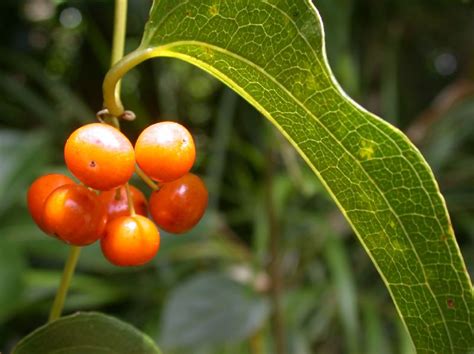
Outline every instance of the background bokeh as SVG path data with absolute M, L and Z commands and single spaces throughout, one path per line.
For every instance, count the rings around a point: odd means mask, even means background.
M 229 354 L 288 353 L 412 353 L 410 342 L 398 319 L 389 295 L 367 255 L 315 176 L 278 132 L 242 99 L 208 75 L 187 64 L 175 60 L 160 59 L 146 62 L 127 75 L 123 83 L 123 101 L 139 118 L 122 126 L 133 142 L 142 128 L 158 120 L 179 120 L 193 132 L 198 145 L 198 158 L 194 171 L 204 177 L 210 190 L 210 207 L 196 230 L 178 237 L 163 233 L 161 251 L 152 263 L 142 268 L 124 269 L 108 265 L 96 244 L 83 250 L 65 311 L 99 310 L 130 322 L 153 337 L 166 353 Z M 61 151 L 67 134 L 82 124 L 93 121 L 102 104 L 101 83 L 109 65 L 113 14 L 113 0 L 2 0 L 0 8 L 0 351 L 8 352 L 19 339 L 46 321 L 68 247 L 40 233 L 26 212 L 25 197 L 29 183 L 43 173 L 55 171 L 66 172 Z M 459 243 L 471 276 L 474 272 L 474 10 L 473 1 L 427 0 L 393 1 L 363 0 L 315 0 L 325 23 L 330 62 L 341 85 L 362 105 L 405 131 L 427 158 L 445 195 Z M 129 4 L 127 52 L 138 45 L 151 0 L 130 0 Z M 135 183 L 149 195 L 149 190 L 136 179 Z

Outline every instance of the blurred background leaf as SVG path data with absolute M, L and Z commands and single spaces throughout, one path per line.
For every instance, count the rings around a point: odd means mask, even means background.
M 221 274 L 202 274 L 182 283 L 174 289 L 164 306 L 161 329 L 158 341 L 167 352 L 173 352 L 172 348 L 188 348 L 183 352 L 188 352 L 200 346 L 211 346 L 217 344 L 237 342 L 247 339 L 254 333 L 262 328 L 268 313 L 268 305 L 264 299 L 253 294 L 251 290 Z

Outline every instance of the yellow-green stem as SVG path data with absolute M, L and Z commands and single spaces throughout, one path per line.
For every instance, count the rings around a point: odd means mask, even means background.
M 128 208 L 131 216 L 132 216 L 136 215 L 132 195 L 130 191 L 130 187 L 128 182 L 127 184 L 126 182 L 125 187 L 127 198 Z
M 111 58 L 111 67 L 116 63 L 123 57 L 125 44 L 126 24 L 126 20 L 127 8 L 128 0 L 115 0 L 114 24 L 113 39 Z M 120 83 L 117 85 L 120 86 Z
M 159 186 L 147 175 L 137 166 L 136 165 L 135 172 L 153 191 L 155 191 L 159 189 Z
M 147 59 L 154 57 L 154 53 L 152 49 L 145 49 L 143 50 L 136 50 L 128 54 L 124 57 L 111 68 L 104 79 L 103 86 L 103 97 L 105 106 L 112 115 L 119 117 L 125 112 L 120 97 L 120 87 L 118 83 L 125 74 L 139 64 Z
M 57 291 L 56 296 L 51 309 L 48 322 L 54 321 L 60 317 L 64 306 L 65 301 L 72 277 L 74 273 L 77 262 L 81 251 L 81 247 L 75 246 L 70 247 L 69 255 L 64 268 L 61 280 L 60 285 Z

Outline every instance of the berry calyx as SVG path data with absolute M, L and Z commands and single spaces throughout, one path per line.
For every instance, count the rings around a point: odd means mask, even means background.
M 120 131 L 108 125 L 99 123 L 93 123 L 82 126 L 70 135 L 65 145 L 64 154 L 66 164 L 70 171 L 83 183 L 92 188 L 100 190 L 110 190 L 118 187 L 128 182 L 134 172 L 135 164 L 135 156 L 132 144 Z
M 49 195 L 56 189 L 67 184 L 76 184 L 71 178 L 61 174 L 47 174 L 36 179 L 31 185 L 27 193 L 27 203 L 28 209 L 34 221 L 40 229 L 47 233 L 51 233 L 51 231 L 46 228 L 42 220 L 42 216 L 44 208 L 44 204 Z
M 118 189 L 113 190 L 109 191 L 104 191 L 100 193 L 99 198 L 102 202 L 107 207 L 108 217 L 108 222 L 109 222 L 118 217 L 123 216 L 129 216 L 130 214 L 127 195 L 125 187 L 122 186 Z M 147 201 L 143 193 L 138 189 L 131 185 L 129 186 L 134 207 L 136 214 L 147 216 Z
M 195 159 L 195 146 L 193 138 L 187 129 L 180 124 L 174 122 L 167 121 L 154 124 L 146 128 L 139 136 L 136 142 L 135 147 L 136 161 L 139 166 L 148 176 L 157 181 L 162 182 L 169 182 L 178 179 L 189 171 L 194 163 Z
M 105 233 L 101 240 L 101 248 L 104 255 L 112 264 L 119 266 L 135 266 L 142 265 L 152 260 L 158 251 L 160 244 L 160 236 L 157 228 L 152 221 L 140 215 L 135 215 L 131 216 L 122 216 L 115 219 L 108 223 L 106 229 Z
M 49 232 L 66 243 L 78 246 L 82 246 L 90 244 L 96 241 L 103 235 L 107 221 L 107 212 L 105 207 L 94 192 L 81 185 L 73 185 L 69 184 L 60 187 L 54 190 L 45 201 L 42 216 L 42 221 Z
M 166 231 L 177 234 L 185 232 L 189 230 L 197 224 L 204 214 L 208 201 L 208 192 L 202 180 L 197 176 L 190 172 L 177 180 L 165 184 L 157 191 L 153 192 L 150 198 L 149 203 L 150 214 L 157 225 Z

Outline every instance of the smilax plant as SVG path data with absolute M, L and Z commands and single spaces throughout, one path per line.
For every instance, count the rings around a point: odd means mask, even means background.
M 112 67 L 105 77 L 103 87 L 105 110 L 99 114 L 101 122 L 87 125 L 72 133 L 66 143 L 65 158 L 68 168 L 82 184 L 78 184 L 63 175 L 46 175 L 32 184 L 28 197 L 31 214 L 41 230 L 73 245 L 49 323 L 22 340 L 14 353 L 66 351 L 82 346 L 81 353 L 108 351 L 120 353 L 159 353 L 151 340 L 128 325 L 107 316 L 95 313 L 78 314 L 58 319 L 78 254 L 78 247 L 100 240 L 104 256 L 115 265 L 141 265 L 155 256 L 160 244 L 158 228 L 146 216 L 146 207 L 139 191 L 133 191 L 127 183 L 134 171 L 154 190 L 149 202 L 150 213 L 157 226 L 174 233 L 186 232 L 200 220 L 207 204 L 207 191 L 200 178 L 188 172 L 196 159 L 192 135 L 183 127 L 173 122 L 160 122 L 145 129 L 134 147 L 118 129 L 120 119 L 130 119 L 133 115 L 125 110 L 120 99 L 120 79 L 130 70 L 145 60 L 156 57 L 176 58 L 191 63 L 219 79 L 247 100 L 284 135 L 312 169 L 350 224 L 383 280 L 418 353 L 468 353 L 474 350 L 474 301 L 472 285 L 457 244 L 445 203 L 430 168 L 420 153 L 402 132 L 365 110 L 348 97 L 336 82 L 327 62 L 322 21 L 311 0 L 221 1 L 154 0 L 140 46 L 122 58 L 126 2 L 118 0 Z M 52 338 L 63 333 L 62 340 L 43 341 L 44 337 Z M 91 328 L 97 329 L 98 337 Z

